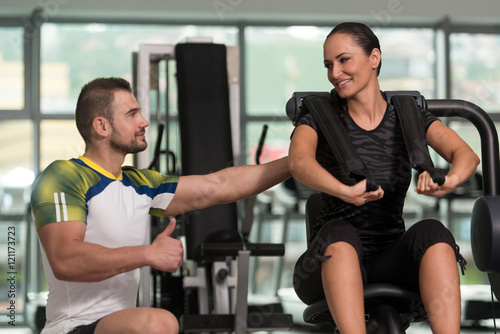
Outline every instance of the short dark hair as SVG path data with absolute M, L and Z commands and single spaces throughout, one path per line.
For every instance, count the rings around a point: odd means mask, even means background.
M 114 101 L 114 95 L 115 91 L 122 90 L 132 92 L 131 85 L 126 79 L 111 77 L 109 78 L 98 78 L 84 85 L 78 98 L 75 116 L 77 129 L 86 143 L 90 142 L 92 131 L 92 121 L 97 117 L 103 117 L 112 123 L 113 119 L 113 114 L 112 105 Z
M 346 34 L 352 37 L 356 44 L 363 49 L 366 55 L 370 55 L 372 51 L 376 48 L 381 52 L 380 44 L 378 38 L 368 26 L 362 23 L 354 22 L 345 22 L 335 26 L 329 34 L 327 35 L 326 40 L 330 37 L 336 34 Z M 379 65 L 377 69 L 377 76 L 380 72 L 382 63 L 381 59 Z

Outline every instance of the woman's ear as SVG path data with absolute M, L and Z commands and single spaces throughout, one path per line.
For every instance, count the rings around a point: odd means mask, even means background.
M 92 121 L 92 125 L 94 130 L 99 136 L 104 137 L 108 137 L 111 132 L 111 126 L 108 120 L 103 117 L 97 117 Z
M 380 63 L 381 59 L 381 52 L 378 48 L 374 48 L 371 53 L 370 58 L 370 59 L 372 63 L 372 69 L 377 69 Z

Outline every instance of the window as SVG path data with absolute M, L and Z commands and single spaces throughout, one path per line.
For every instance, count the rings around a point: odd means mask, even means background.
M 23 29 L 20 27 L 0 27 L 0 110 L 20 110 L 24 108 L 24 72 L 23 35 Z
M 285 117 L 284 108 L 287 101 L 295 91 L 313 91 L 318 90 L 323 91 L 331 89 L 328 81 L 323 63 L 323 57 L 322 46 L 329 29 L 314 27 L 249 27 L 245 29 L 245 59 L 246 91 L 247 115 L 252 116 L 260 115 Z
M 30 186 L 34 179 L 35 175 L 32 170 L 32 161 L 33 157 L 32 146 L 32 124 L 30 120 L 1 120 L 0 125 L 0 175 L 0 246 L 4 251 L 0 256 L 0 266 L 1 274 L 0 291 L 7 292 L 0 295 L 1 315 L 6 319 L 9 312 L 8 307 L 13 300 L 15 303 L 16 313 L 20 315 L 16 324 L 21 323 L 24 310 L 24 300 L 23 296 L 26 292 L 27 275 L 26 264 L 26 253 L 27 247 L 26 232 L 27 228 L 26 217 Z
M 322 45 L 329 29 L 303 26 L 293 26 L 289 27 L 246 27 L 245 32 L 245 85 L 246 114 L 249 118 L 245 130 L 245 148 L 247 155 L 247 163 L 255 163 L 255 152 L 264 123 L 269 126 L 262 156 L 263 162 L 285 156 L 288 150 L 290 135 L 293 128 L 291 122 L 286 118 L 285 107 L 286 103 L 295 91 L 325 91 L 330 90 L 331 86 L 327 79 L 323 61 Z M 267 120 L 257 120 L 263 118 Z
M 78 131 L 74 120 L 44 120 L 41 122 L 40 133 L 40 148 L 41 152 L 40 165 L 41 170 L 45 169 L 49 164 L 55 160 L 68 160 L 72 158 L 76 158 L 83 155 L 85 147 L 84 142 Z M 64 141 L 60 139 L 64 137 Z
M 237 30 L 232 27 L 179 26 L 138 25 L 118 24 L 61 24 L 47 23 L 42 26 L 41 39 L 41 111 L 45 114 L 73 114 L 77 98 L 81 88 L 85 83 L 95 78 L 113 76 L 132 80 L 132 61 L 133 53 L 138 51 L 140 44 L 174 44 L 185 41 L 189 38 L 197 38 L 210 37 L 214 43 L 223 43 L 227 45 L 237 45 Z
M 500 89 L 500 59 L 498 56 L 498 51 L 500 47 L 500 35 L 488 34 L 453 33 L 450 37 L 450 57 L 451 79 L 451 98 L 461 99 L 474 103 L 483 109 L 488 112 L 500 112 L 500 97 L 498 93 Z
M 410 29 L 378 28 L 373 30 L 379 39 L 382 51 L 382 66 L 379 79 L 382 90 L 414 90 L 418 91 L 427 98 L 435 98 L 436 82 L 435 65 L 436 59 L 434 41 L 435 32 L 430 29 Z

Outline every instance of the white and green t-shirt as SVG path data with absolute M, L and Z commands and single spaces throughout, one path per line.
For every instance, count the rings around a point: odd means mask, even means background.
M 123 167 L 121 175 L 117 178 L 85 157 L 81 157 L 77 159 L 56 161 L 47 167 L 34 183 L 31 200 L 31 206 L 35 224 L 37 229 L 47 224 L 65 221 L 81 221 L 87 224 L 84 241 L 112 248 L 143 245 L 147 239 L 148 214 L 162 217 L 173 197 L 178 183 L 178 177 L 168 177 L 157 172 L 149 170 L 141 170 L 131 167 Z M 140 275 L 139 269 L 124 273 L 99 282 L 69 282 L 55 279 L 43 248 L 41 247 L 45 273 L 49 289 L 47 305 L 47 322 L 43 333 L 66 333 L 77 326 L 91 323 L 111 313 L 128 308 L 135 307 Z

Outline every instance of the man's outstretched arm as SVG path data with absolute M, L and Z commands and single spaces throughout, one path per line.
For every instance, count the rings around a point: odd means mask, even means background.
M 172 216 L 189 211 L 203 208 L 219 204 L 227 203 L 254 196 L 287 179 L 291 176 L 288 167 L 288 156 L 268 163 L 258 165 L 246 165 L 226 168 L 210 174 L 204 175 L 199 175 L 181 176 L 174 197 L 165 212 L 165 216 Z

